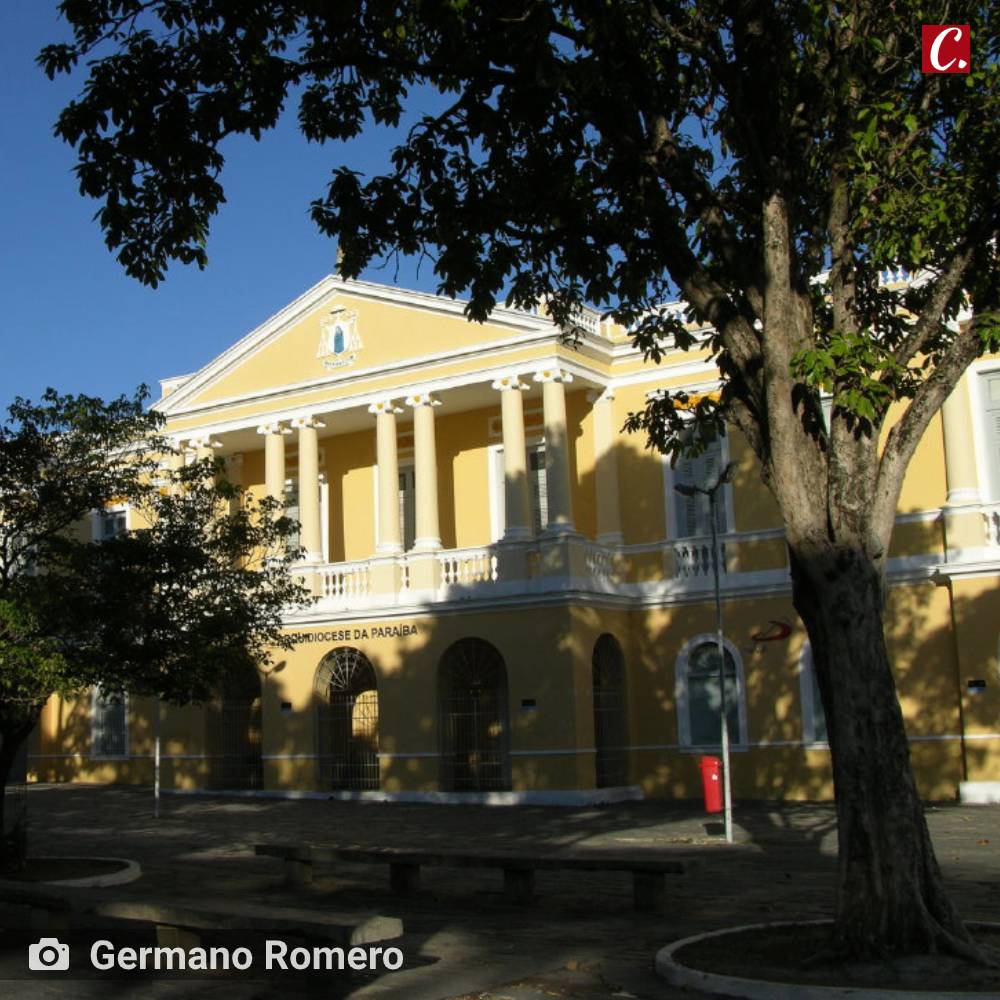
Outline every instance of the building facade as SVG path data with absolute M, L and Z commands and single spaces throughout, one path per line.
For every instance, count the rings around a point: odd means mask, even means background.
M 745 442 L 732 432 L 699 457 L 672 466 L 621 426 L 654 392 L 681 388 L 694 395 L 718 389 L 718 374 L 706 349 L 668 350 L 660 364 L 647 363 L 622 328 L 584 312 L 575 345 L 545 315 L 498 308 L 485 324 L 468 323 L 458 302 L 333 276 L 324 280 L 195 374 L 164 380 L 160 403 L 170 437 L 192 456 L 221 455 L 229 476 L 253 494 L 279 496 L 298 521 L 303 558 L 295 569 L 317 599 L 286 619 L 295 643 L 273 670 L 236 681 L 210 706 L 161 710 L 163 785 L 172 789 L 574 802 L 631 794 L 683 798 L 699 795 L 698 757 L 719 744 L 719 694 L 707 501 L 676 492 L 677 484 L 704 485 L 732 460 L 736 472 L 717 510 L 726 627 L 726 686 L 736 797 L 821 799 L 832 795 L 829 749 L 806 636 L 791 606 L 787 554 L 779 517 Z M 984 798 L 1000 794 L 1000 594 L 1000 358 L 973 366 L 926 433 L 904 484 L 889 563 L 891 592 L 887 631 L 920 790 L 928 798 Z M 156 708 L 145 699 L 104 699 L 98 695 L 48 704 L 30 758 L 38 780 L 151 781 Z M 128 524 L 127 509 L 95 515 L 95 536 Z

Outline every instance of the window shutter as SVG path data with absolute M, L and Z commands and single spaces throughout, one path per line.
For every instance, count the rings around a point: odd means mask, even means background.
M 990 500 L 1000 500 L 1000 374 L 985 375 L 984 397 L 985 417 L 985 429 L 988 441 L 987 453 L 989 466 L 988 471 Z
M 104 703 L 99 692 L 94 695 L 92 703 L 93 708 L 92 731 L 92 754 L 104 754 L 106 740 Z
M 293 479 L 285 485 L 285 516 L 295 521 L 296 525 L 287 535 L 286 544 L 291 549 L 298 548 L 300 544 L 300 529 L 298 524 L 300 516 L 298 479 Z
M 528 457 L 530 494 L 532 526 L 535 533 L 539 533 L 547 527 L 548 523 L 547 494 L 547 482 L 544 446 L 529 450 Z
M 675 466 L 673 480 L 675 484 L 689 484 L 703 489 L 715 482 L 722 468 L 722 440 L 717 438 L 699 456 L 680 459 Z M 706 535 L 710 533 L 709 514 L 710 503 L 707 497 L 702 494 L 687 496 L 674 492 L 671 499 L 675 506 L 676 514 L 676 537 L 685 537 Z M 727 520 L 724 497 L 720 490 L 716 510 L 716 527 L 721 534 L 727 530 Z
M 411 468 L 404 468 L 399 473 L 399 492 L 398 496 L 399 510 L 400 535 L 404 551 L 410 550 L 413 546 L 415 539 L 415 471 Z
M 676 514 L 676 531 L 677 537 L 687 537 L 697 534 L 698 520 L 697 504 L 700 498 L 696 496 L 685 496 L 675 491 L 672 498 L 675 504 Z M 698 485 L 697 459 L 685 458 L 678 461 L 674 471 L 674 479 L 675 483 Z
M 495 526 L 496 540 L 502 539 L 504 534 L 506 522 L 506 489 L 504 463 L 504 452 L 502 446 L 494 451 L 494 486 L 496 494 L 495 499 L 495 507 L 497 522 Z

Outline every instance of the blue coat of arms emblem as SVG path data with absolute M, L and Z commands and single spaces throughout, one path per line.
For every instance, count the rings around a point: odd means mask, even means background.
M 330 313 L 321 323 L 321 336 L 316 358 L 321 359 L 325 368 L 332 369 L 349 365 L 355 360 L 357 353 L 363 346 L 357 330 L 357 312 L 342 306 L 335 306 Z

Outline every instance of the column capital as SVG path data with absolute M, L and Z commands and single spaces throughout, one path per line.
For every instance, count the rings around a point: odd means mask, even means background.
M 613 402 L 615 398 L 615 393 L 613 388 L 609 386 L 603 389 L 596 389 L 588 391 L 586 395 L 587 401 L 594 405 Z
M 403 412 L 401 408 L 395 406 L 393 398 L 387 398 L 372 403 L 368 408 L 368 412 L 375 415 L 386 413 L 394 414 L 398 414 Z
M 196 449 L 200 449 L 204 448 L 211 449 L 217 449 L 223 447 L 222 442 L 214 438 L 210 435 L 199 435 L 188 440 L 188 447 Z
M 318 419 L 313 415 L 307 415 L 292 419 L 291 423 L 291 427 L 297 429 L 321 429 L 325 428 L 326 424 Z
M 565 383 L 570 383 L 574 377 L 570 374 L 557 367 L 553 367 L 540 370 L 534 373 L 533 380 L 538 383 L 558 382 Z
M 499 377 L 491 383 L 491 388 L 498 391 L 511 390 L 526 390 L 530 388 L 529 384 L 521 382 L 519 376 L 514 374 Z
M 406 405 L 414 409 L 425 406 L 434 407 L 441 405 L 441 401 L 429 393 L 418 393 L 406 397 L 405 401 Z
M 266 436 L 271 435 L 287 435 L 291 433 L 291 429 L 285 425 L 282 421 L 274 421 L 257 426 L 256 433 Z

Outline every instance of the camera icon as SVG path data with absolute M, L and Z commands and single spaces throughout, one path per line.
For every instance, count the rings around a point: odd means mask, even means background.
M 28 966 L 30 971 L 69 971 L 69 946 L 60 942 L 58 938 L 52 937 L 41 937 L 38 942 L 29 946 L 28 951 Z

